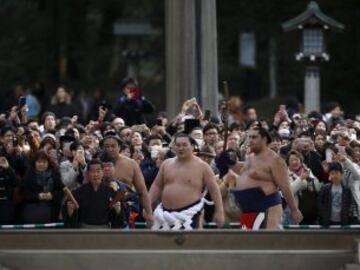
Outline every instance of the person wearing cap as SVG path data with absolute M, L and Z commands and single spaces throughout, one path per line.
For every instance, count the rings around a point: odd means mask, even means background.
M 199 150 L 199 152 L 197 152 L 197 156 L 205 162 L 210 166 L 215 175 L 216 175 L 220 174 L 214 162 L 216 155 L 215 151 L 212 147 L 208 145 L 203 145 Z M 205 222 L 212 222 L 214 211 L 215 210 L 213 205 L 204 204 L 204 218 Z M 212 201 L 212 199 L 209 193 L 207 193 L 205 197 L 206 200 Z
M 202 146 L 197 154 L 198 158 L 199 157 L 208 164 L 211 165 L 213 161 L 216 156 L 215 150 L 211 146 L 207 145 L 203 145 L 205 146 Z
M 337 162 L 333 162 L 328 164 L 328 170 L 330 183 L 323 186 L 320 190 L 318 198 L 319 220 L 320 225 L 326 226 L 333 225 L 350 225 L 350 211 L 353 198 L 350 189 L 342 184 L 343 178 L 343 169 L 341 164 Z

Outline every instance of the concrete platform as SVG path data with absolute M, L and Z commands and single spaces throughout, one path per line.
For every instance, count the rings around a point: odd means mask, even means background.
M 137 269 L 219 269 L 223 270 L 232 269 L 304 269 L 308 270 L 313 269 L 319 270 L 344 269 L 347 264 L 352 265 L 357 263 L 358 245 L 356 239 L 360 239 L 360 231 L 356 230 L 298 231 L 293 230 L 277 232 L 264 231 L 258 232 L 247 232 L 236 230 L 209 230 L 189 232 L 155 232 L 143 230 L 134 231 L 96 230 L 21 230 L 17 231 L 0 231 L 0 265 L 9 269 Z

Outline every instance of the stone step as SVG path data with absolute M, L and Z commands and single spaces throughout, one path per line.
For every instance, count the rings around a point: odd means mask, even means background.
M 358 264 L 346 264 L 344 270 L 360 270 L 360 265 Z
M 273 231 L 247 232 L 236 230 L 209 230 L 190 232 L 156 232 L 143 230 L 139 231 L 97 230 L 30 230 L 28 231 L 0 231 L 0 264 L 8 270 L 35 269 L 43 270 L 83 269 L 175 269 L 213 270 L 253 269 L 259 270 L 280 269 L 305 270 L 313 269 L 320 270 L 333 270 L 344 269 L 345 265 L 350 265 L 356 263 L 357 250 L 354 239 L 360 239 L 360 232 L 355 230 L 333 231 Z

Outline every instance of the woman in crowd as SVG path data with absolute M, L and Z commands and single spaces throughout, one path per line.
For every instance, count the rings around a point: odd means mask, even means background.
M 56 91 L 55 95 L 53 96 L 51 100 L 51 104 L 47 109 L 48 112 L 53 112 L 56 116 L 56 118 L 60 119 L 64 117 L 73 117 L 73 116 L 78 114 L 76 109 L 72 102 L 70 94 L 69 94 L 64 86 L 59 86 Z
M 43 151 L 39 151 L 33 158 L 30 166 L 20 186 L 20 190 L 23 200 L 23 223 L 45 223 L 54 222 L 58 220 L 60 205 L 63 195 L 63 185 L 60 179 L 60 175 L 58 169 L 53 164 L 48 155 Z
M 25 174 L 28 164 L 28 159 L 25 153 L 21 149 L 17 142 L 16 135 L 16 128 L 11 125 L 5 125 L 0 132 L 1 139 L 0 150 L 0 156 L 4 156 L 7 160 L 11 168 L 13 168 L 17 175 L 21 177 Z
M 136 149 L 141 149 L 143 144 L 143 137 L 141 133 L 137 131 L 133 131 L 131 135 L 131 146 L 135 148 Z
M 303 157 L 301 153 L 295 150 L 289 152 L 286 160 L 289 168 L 289 180 L 291 189 L 299 207 L 302 212 L 304 216 L 303 223 L 306 224 L 315 224 L 317 217 L 317 194 L 321 187 L 321 185 L 316 177 L 312 173 L 310 169 L 303 163 Z M 284 213 L 284 219 L 283 224 L 286 225 L 290 224 L 289 210 L 286 206 Z

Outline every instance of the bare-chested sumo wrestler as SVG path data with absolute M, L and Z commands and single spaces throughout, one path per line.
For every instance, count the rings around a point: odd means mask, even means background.
M 205 202 L 204 195 L 204 191 L 208 190 L 213 200 L 215 207 L 214 220 L 219 227 L 223 225 L 224 221 L 223 206 L 220 191 L 215 179 L 215 176 L 209 165 L 194 155 L 190 137 L 185 134 L 179 134 L 175 136 L 174 145 L 174 149 L 176 153 L 176 157 L 164 161 L 154 182 L 150 189 L 150 197 L 152 204 L 160 198 L 161 202 L 154 211 L 154 216 L 155 220 L 153 229 L 158 230 L 189 230 L 201 227 L 200 220 L 202 210 Z
M 266 145 L 271 142 L 271 137 L 263 127 L 258 127 L 248 132 L 248 143 L 252 154 L 247 159 L 236 181 L 236 188 L 232 190 L 235 199 L 242 211 L 240 218 L 240 222 L 242 226 L 248 229 L 257 229 L 261 228 L 270 229 L 281 229 L 282 205 L 282 196 L 291 210 L 291 216 L 295 224 L 299 224 L 303 217 L 295 203 L 294 198 L 290 189 L 288 178 L 288 170 L 285 161 Z

